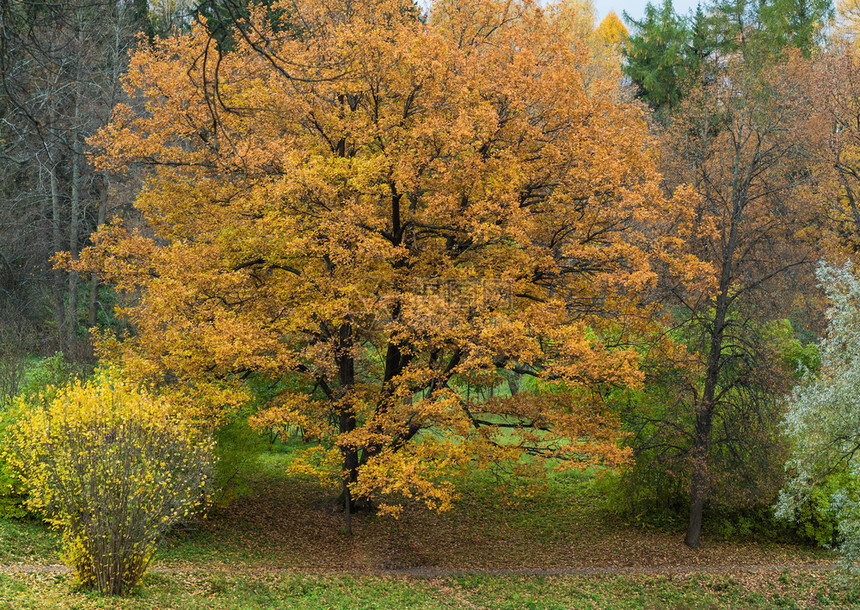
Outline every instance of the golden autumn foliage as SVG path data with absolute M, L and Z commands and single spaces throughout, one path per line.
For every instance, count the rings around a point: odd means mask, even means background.
M 596 29 L 595 33 L 599 40 L 605 45 L 617 53 L 620 53 L 629 35 L 628 31 L 615 12 L 610 11 Z
M 836 3 L 836 16 L 833 37 L 837 41 L 841 40 L 847 42 L 856 49 L 858 41 L 858 33 L 860 33 L 860 2 L 857 0 L 838 0 Z
M 82 586 L 113 595 L 123 595 L 140 582 L 164 533 L 179 521 L 189 516 L 205 499 L 205 487 L 213 458 L 211 440 L 169 409 L 166 403 L 124 380 L 118 371 L 102 371 L 85 384 L 77 381 L 59 390 L 49 404 L 19 404 L 19 417 L 8 438 L 6 456 L 30 491 L 29 506 L 42 512 L 50 524 L 63 530 L 63 560 L 73 568 Z
M 687 191 L 668 201 L 662 196 L 641 109 L 613 101 L 614 82 L 585 87 L 581 67 L 589 54 L 531 2 L 439 1 L 424 21 L 405 0 L 298 0 L 273 6 L 282 13 L 280 27 L 256 8 L 231 51 L 220 54 L 203 24 L 186 34 L 145 44 L 133 55 L 125 86 L 144 106 L 118 106 L 111 123 L 91 142 L 102 149 L 98 162 L 103 169 L 142 168 L 150 172 L 135 205 L 147 222 L 141 229 L 116 224 L 103 230 L 75 266 L 95 269 L 133 299 L 123 312 L 135 331 L 126 341 L 103 340 L 102 352 L 123 356 L 131 370 L 160 382 L 199 414 L 212 416 L 242 398 L 242 380 L 251 375 L 271 380 L 278 391 L 253 422 L 274 429 L 294 428 L 341 451 L 346 497 L 417 498 L 436 508 L 446 508 L 454 496 L 445 476 L 461 467 L 516 462 L 523 454 L 554 458 L 567 465 L 622 464 L 629 456 L 617 443 L 619 422 L 601 408 L 601 389 L 641 383 L 634 343 L 656 314 L 645 298 L 657 281 L 658 266 L 693 278 L 703 267 L 686 254 Z M 556 392 L 535 391 L 552 381 Z
M 815 81 L 822 102 L 819 107 L 820 130 L 828 135 L 827 139 L 818 150 L 818 157 L 822 167 L 828 170 L 820 180 L 819 190 L 821 198 L 826 204 L 826 216 L 829 226 L 833 228 L 834 243 L 830 244 L 832 262 L 840 254 L 853 256 L 860 248 L 860 63 L 856 47 L 847 46 L 825 54 L 820 59 Z
M 581 77 L 587 89 L 593 84 L 617 86 L 621 81 L 622 49 L 628 37 L 628 31 L 614 12 L 610 12 L 597 26 L 595 22 L 595 8 L 591 0 L 563 0 L 548 7 L 550 18 L 572 46 L 578 47 Z

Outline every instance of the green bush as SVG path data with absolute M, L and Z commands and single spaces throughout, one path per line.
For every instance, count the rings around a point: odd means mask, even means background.
M 832 548 L 839 543 L 840 531 L 840 505 L 846 495 L 856 501 L 860 494 L 860 487 L 857 480 L 846 471 L 842 470 L 830 474 L 816 485 L 807 487 L 804 494 L 791 504 L 791 515 L 784 509 L 780 514 L 782 519 L 791 523 L 799 537 L 806 541 L 827 548 Z
M 228 505 L 238 497 L 245 496 L 252 492 L 252 482 L 260 467 L 260 455 L 268 451 L 277 451 L 282 444 L 278 434 L 272 431 L 267 434 L 255 430 L 249 423 L 249 418 L 253 416 L 273 399 L 293 384 L 294 380 L 280 378 L 276 380 L 255 374 L 250 376 L 245 383 L 249 398 L 248 402 L 243 407 L 223 421 L 215 432 L 215 447 L 216 463 L 214 473 L 214 505 L 222 507 Z M 313 388 L 305 388 L 309 393 Z
M 235 498 L 251 494 L 250 480 L 257 469 L 258 455 L 270 445 L 263 437 L 249 426 L 247 414 L 240 412 L 215 432 L 215 454 L 217 458 L 214 471 L 215 505 L 220 506 L 229 505 Z
M 604 496 L 606 509 L 633 524 L 645 528 L 673 531 L 685 528 L 689 517 L 689 501 L 684 492 L 683 481 L 679 484 L 657 467 L 649 474 L 646 469 L 636 465 L 621 473 L 608 473 L 599 479 L 595 485 L 597 491 Z M 771 506 L 764 502 L 742 505 L 722 503 L 713 500 L 705 503 L 704 516 L 704 529 L 707 534 L 715 538 L 735 541 L 739 539 L 772 540 L 796 539 L 803 542 L 814 542 L 807 532 L 777 519 Z
M 0 519 L 22 519 L 28 517 L 30 514 L 25 505 L 27 497 L 27 489 L 15 470 L 1 454 L 0 456 Z M 0 411 L 0 447 L 8 445 L 8 436 L 10 428 L 18 418 L 19 406 L 10 405 Z
M 706 520 L 705 525 L 705 531 L 715 538 L 732 541 L 743 539 L 757 541 L 767 540 L 780 541 L 795 541 L 806 542 L 805 538 L 788 525 L 775 517 L 772 505 L 758 504 L 747 506 L 730 506 L 711 503 L 705 507 Z
M 161 399 L 123 381 L 119 373 L 102 371 L 85 384 L 77 381 L 59 390 L 48 405 L 34 405 L 21 410 L 19 419 L 9 432 L 10 447 L 5 455 L 31 493 L 28 505 L 43 512 L 49 523 L 63 530 L 63 559 L 73 568 L 82 586 L 110 594 L 123 594 L 140 582 L 164 533 L 178 521 L 189 516 L 205 498 L 205 487 L 211 471 L 213 445 L 211 439 L 182 418 L 176 416 Z
M 62 352 L 57 352 L 50 356 L 39 359 L 26 366 L 18 390 L 17 396 L 32 402 L 37 401 L 47 404 L 56 396 L 58 389 L 66 386 L 75 378 L 85 378 L 92 369 L 83 365 L 77 364 L 67 359 Z
M 830 548 L 837 540 L 838 532 L 837 516 L 831 507 L 830 495 L 820 488 L 814 488 L 805 502 L 799 504 L 795 519 L 796 531 L 805 539 L 817 545 Z
M 672 477 L 665 469 L 658 467 L 649 468 L 646 460 L 638 460 L 625 469 L 618 472 L 606 472 L 594 482 L 596 490 L 603 496 L 607 510 L 641 527 L 673 530 L 684 526 L 688 516 L 689 502 L 684 492 L 685 480 Z

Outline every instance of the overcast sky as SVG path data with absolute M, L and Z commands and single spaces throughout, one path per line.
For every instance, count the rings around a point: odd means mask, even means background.
M 594 0 L 594 5 L 597 11 L 597 24 L 605 17 L 608 12 L 613 11 L 623 20 L 622 12 L 625 11 L 633 18 L 639 20 L 644 14 L 644 9 L 649 0 Z M 698 4 L 698 0 L 673 0 L 673 5 L 676 12 L 680 15 L 686 15 L 690 10 L 695 8 Z M 662 0 L 650 0 L 656 6 L 662 3 Z

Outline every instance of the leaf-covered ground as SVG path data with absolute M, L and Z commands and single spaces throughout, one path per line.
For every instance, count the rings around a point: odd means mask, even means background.
M 192 608 L 288 608 L 307 609 L 344 608 L 392 610 L 469 608 L 486 610 L 642 608 L 652 609 L 777 608 L 851 608 L 860 605 L 856 586 L 839 580 L 829 573 L 787 571 L 768 575 L 740 572 L 721 575 L 694 574 L 649 576 L 641 575 L 500 576 L 478 575 L 429 578 L 369 575 L 211 572 L 202 569 L 170 573 L 156 572 L 148 575 L 141 590 L 126 598 L 111 600 L 73 590 L 66 574 L 42 573 L 0 574 L 0 608 L 18 609 L 81 608 L 179 609 Z
M 709 536 L 699 551 L 684 547 L 682 532 L 645 530 L 623 522 L 607 508 L 605 499 L 587 477 L 572 475 L 557 478 L 553 486 L 533 494 L 498 485 L 489 478 L 475 477 L 461 484 L 462 498 L 452 511 L 440 514 L 412 505 L 397 520 L 360 513 L 353 517 L 354 536 L 345 536 L 343 515 L 334 507 L 333 492 L 311 480 L 282 476 L 283 463 L 272 457 L 251 481 L 253 492 L 215 510 L 205 520 L 170 535 L 141 591 L 123 600 L 108 600 L 73 590 L 69 573 L 46 567 L 59 565 L 57 535 L 36 523 L 0 522 L 0 608 L 542 608 L 599 608 L 848 607 L 860 605 L 854 580 L 831 568 L 834 557 L 809 548 L 761 541 L 728 541 Z
M 212 514 L 197 531 L 179 532 L 169 540 L 162 554 L 161 565 L 176 565 L 203 560 L 224 566 L 275 567 L 306 571 L 395 572 L 430 575 L 467 571 L 523 570 L 533 572 L 572 569 L 680 569 L 831 564 L 834 559 L 813 549 L 784 544 L 706 539 L 702 549 L 693 550 L 682 544 L 683 532 L 647 530 L 619 521 L 586 477 L 571 475 L 557 480 L 555 485 L 534 495 L 516 494 L 490 480 L 478 478 L 462 483 L 462 497 L 451 511 L 440 514 L 415 505 L 407 507 L 399 519 L 362 514 L 353 515 L 353 536 L 344 535 L 344 516 L 334 505 L 332 492 L 309 480 L 299 482 L 268 473 L 257 479 L 255 492 Z

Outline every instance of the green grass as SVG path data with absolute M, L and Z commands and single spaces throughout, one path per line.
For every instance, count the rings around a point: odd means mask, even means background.
M 61 536 L 48 528 L 45 524 L 34 520 L 18 521 L 8 521 L 0 520 L 0 565 L 17 564 L 54 564 L 59 562 L 58 551 Z
M 393 577 L 366 575 L 331 575 L 279 573 L 237 574 L 190 571 L 148 574 L 141 589 L 123 599 L 108 599 L 74 590 L 67 574 L 22 574 L 0 575 L 0 608 L 161 608 L 166 609 L 203 608 L 392 609 L 483 608 L 497 610 L 619 608 L 677 608 L 842 608 L 855 606 L 860 600 L 857 583 L 832 573 L 795 573 L 786 583 L 776 574 L 752 574 L 639 576 L 635 575 L 526 577 L 520 576 Z
M 828 559 L 812 549 L 770 542 L 765 545 L 708 539 L 698 552 L 684 547 L 680 531 L 645 530 L 624 523 L 607 508 L 605 495 L 591 473 L 565 472 L 551 474 L 543 487 L 533 488 L 484 473 L 472 473 L 457 482 L 462 497 L 451 511 L 439 514 L 411 504 L 397 521 L 363 513 L 354 516 L 354 536 L 343 535 L 343 516 L 334 505 L 334 491 L 309 478 L 285 475 L 290 452 L 273 452 L 259 456 L 248 484 L 253 493 L 237 498 L 232 505 L 213 510 L 207 519 L 171 533 L 160 548 L 153 570 L 136 593 L 118 601 L 75 590 L 68 573 L 14 571 L 14 565 L 58 564 L 59 536 L 37 522 L 0 521 L 0 580 L 0 608 L 479 608 L 508 609 L 596 608 L 847 607 L 860 604 L 857 585 L 851 580 L 842 581 L 834 571 L 697 573 L 696 566 L 785 565 Z M 587 574 L 518 576 L 500 575 L 498 571 L 525 568 L 537 574 L 546 569 L 633 568 L 637 566 L 687 568 L 687 574 Z

